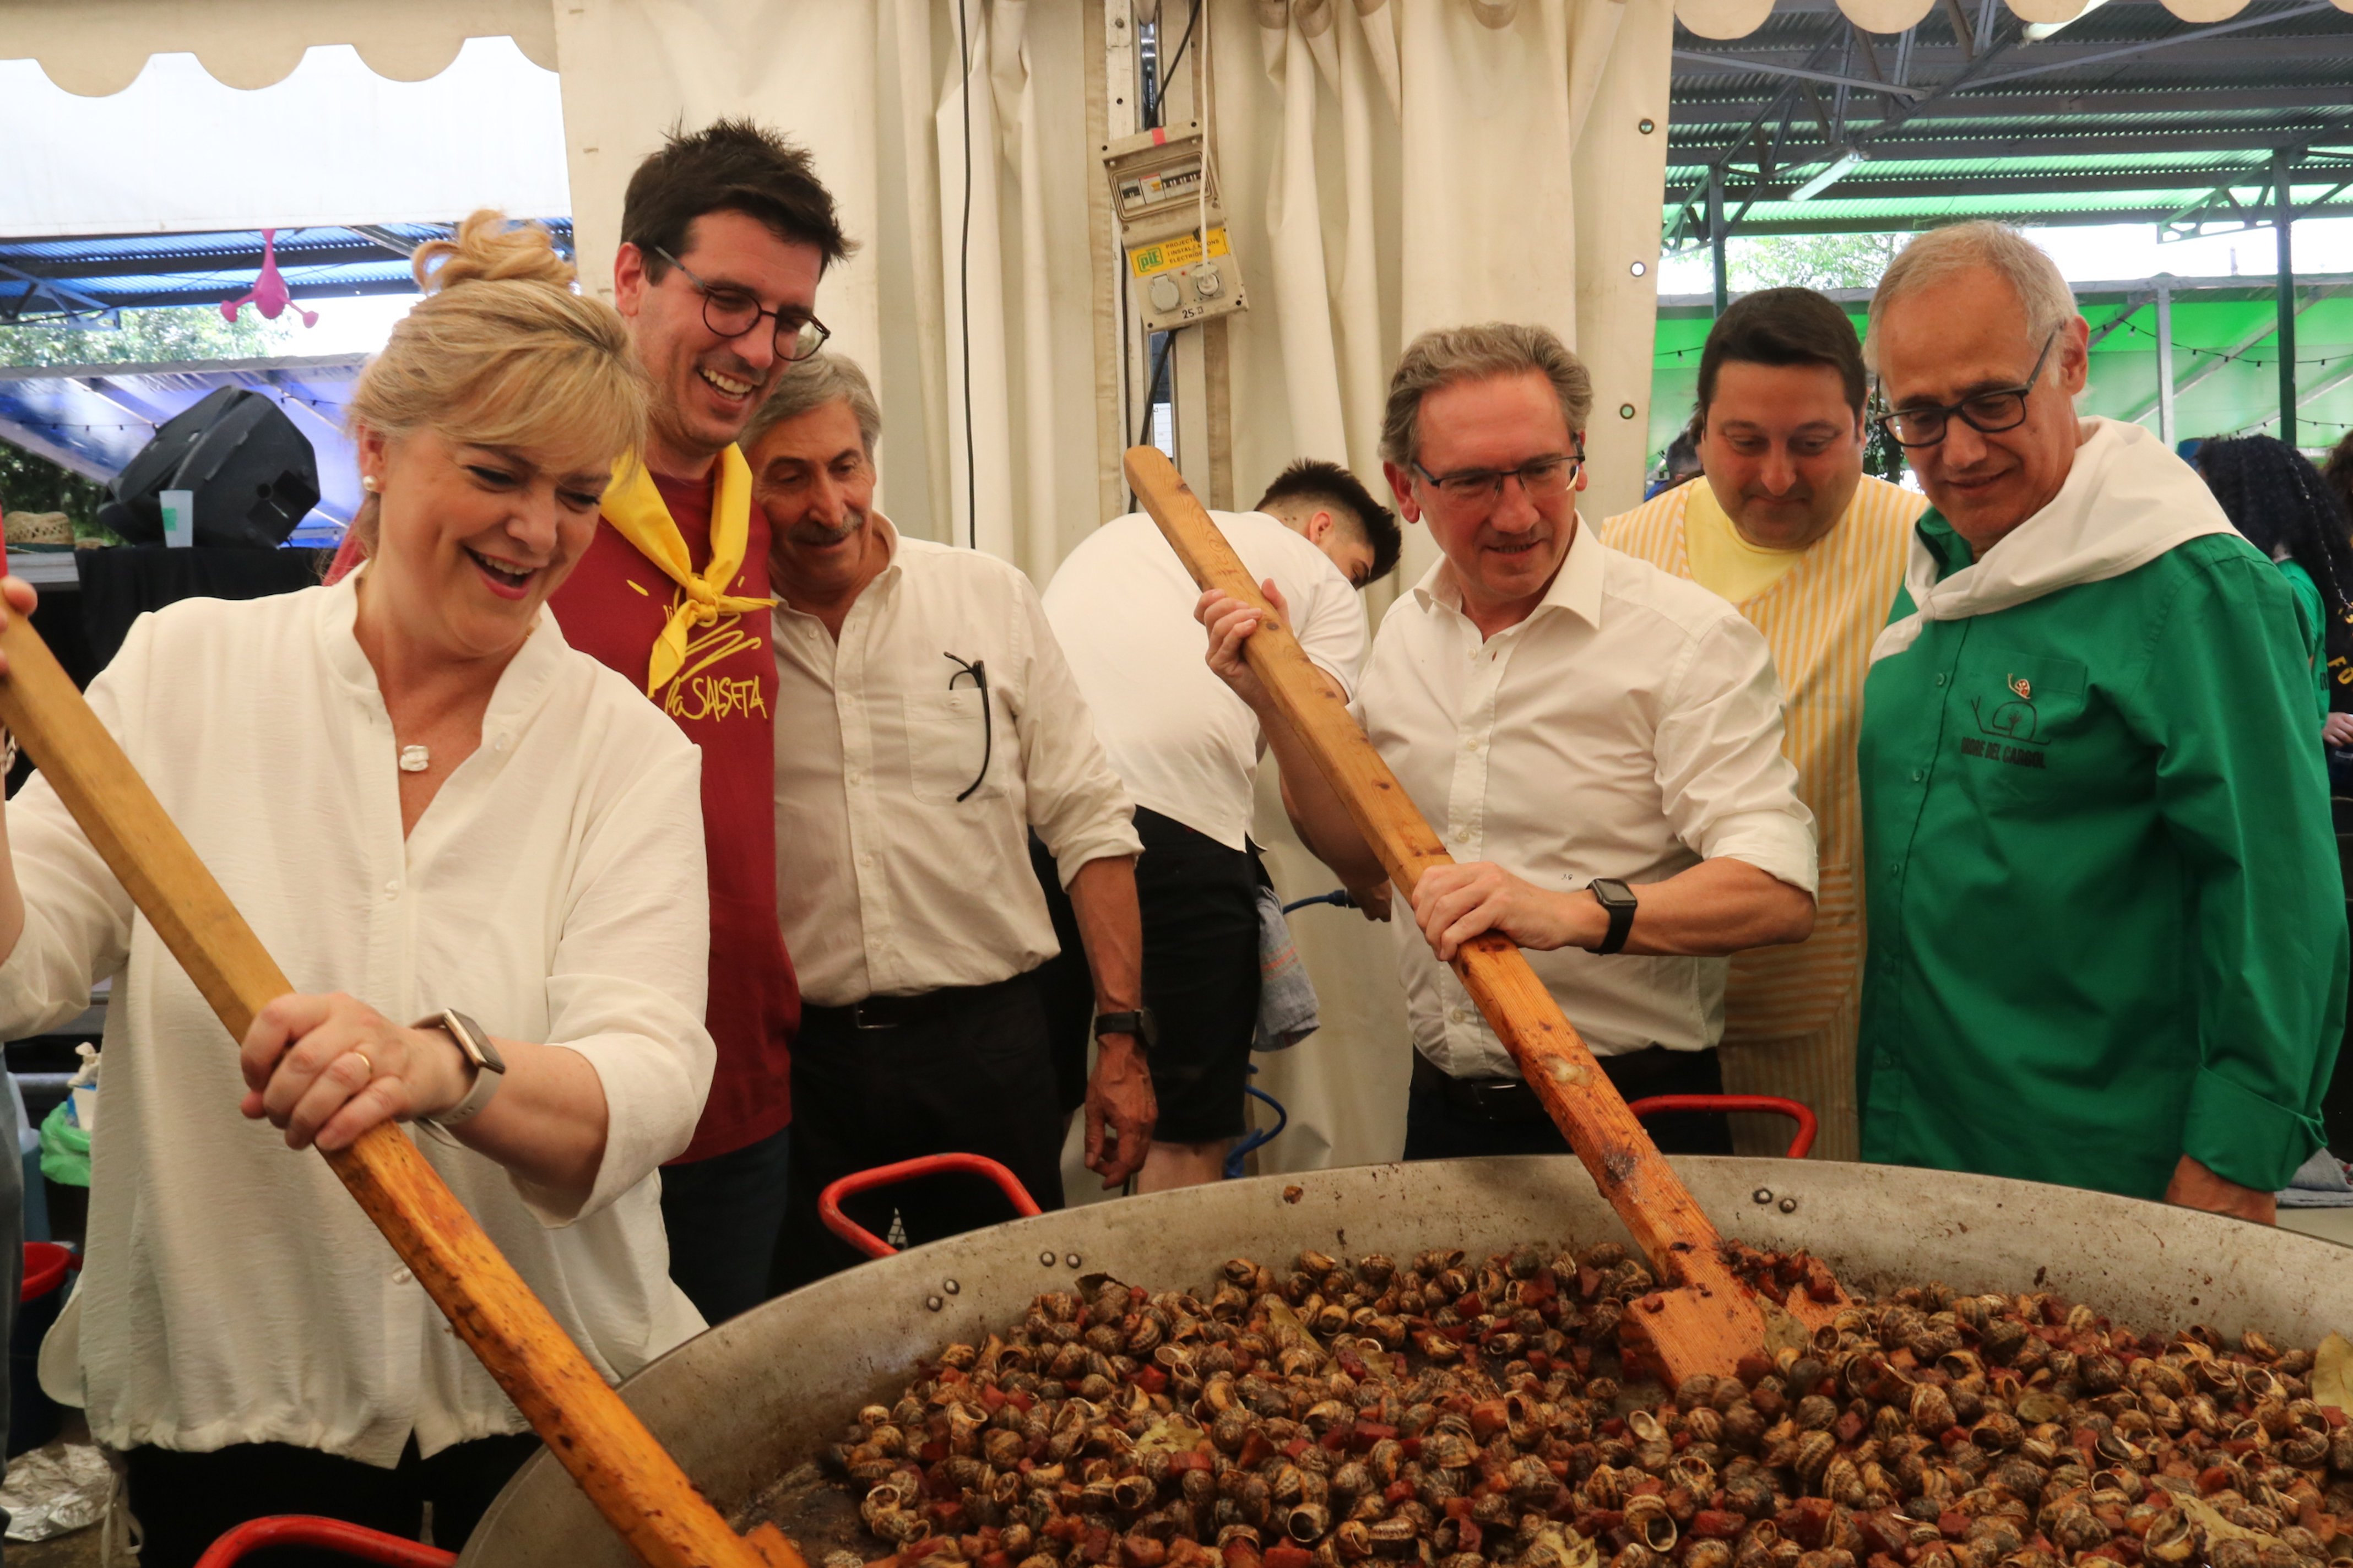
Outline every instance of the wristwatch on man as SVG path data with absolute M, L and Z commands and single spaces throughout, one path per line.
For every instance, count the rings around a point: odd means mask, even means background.
M 438 1029 L 448 1034 L 476 1070 L 471 1089 L 448 1111 L 420 1119 L 445 1129 L 456 1127 L 472 1119 L 489 1103 L 501 1083 L 506 1066 L 490 1036 L 470 1016 L 454 1009 L 446 1009 L 418 1021 L 414 1026 L 422 1029 Z
M 1114 1034 L 1132 1036 L 1148 1057 L 1156 1044 L 1156 1021 L 1149 1007 L 1140 1007 L 1132 1011 L 1097 1014 L 1092 1029 L 1096 1037 Z
M 1607 931 L 1602 942 L 1592 950 L 1599 954 L 1619 953 L 1627 942 L 1639 902 L 1626 882 L 1615 879 L 1597 878 L 1590 880 L 1588 887 L 1597 901 L 1609 916 Z

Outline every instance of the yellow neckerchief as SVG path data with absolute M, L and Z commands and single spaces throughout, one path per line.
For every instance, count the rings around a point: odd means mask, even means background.
M 743 613 L 772 606 L 774 599 L 731 595 L 723 591 L 741 569 L 747 546 L 752 473 L 739 449 L 732 444 L 722 452 L 711 520 L 711 560 L 702 574 L 692 572 L 689 549 L 645 465 L 633 455 L 620 458 L 600 504 L 603 517 L 632 545 L 682 589 L 685 597 L 673 610 L 653 647 L 647 685 L 648 696 L 656 696 L 684 665 L 690 626 L 712 625 L 722 613 Z

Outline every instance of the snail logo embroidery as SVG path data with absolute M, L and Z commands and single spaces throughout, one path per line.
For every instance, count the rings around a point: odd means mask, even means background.
M 2032 683 L 2028 677 L 2006 673 L 2003 684 L 2010 695 L 1988 711 L 1981 698 L 1970 697 L 1969 703 L 1979 737 L 1963 737 L 1959 743 L 1963 756 L 2039 769 L 2046 765 L 2039 712 L 2032 700 Z

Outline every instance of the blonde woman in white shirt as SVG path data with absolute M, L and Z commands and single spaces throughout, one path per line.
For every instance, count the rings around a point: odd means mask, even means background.
M 703 1027 L 707 921 L 696 750 L 624 679 L 567 646 L 543 605 L 587 545 L 611 464 L 642 439 L 648 393 L 612 310 L 577 294 L 543 234 L 482 213 L 417 258 L 427 294 L 361 378 L 351 409 L 366 498 L 367 567 L 337 585 L 254 602 L 187 601 L 141 619 L 90 700 L 299 989 L 260 1015 L 238 1051 L 38 776 L 7 807 L 0 889 L 0 1027 L 16 1038 L 84 1007 L 93 979 L 114 976 L 105 1043 L 108 1114 L 95 1133 L 88 1267 L 74 1307 L 80 1378 L 93 1435 L 125 1454 L 148 1568 L 183 1568 L 230 1524 L 273 1512 L 325 1513 L 414 1537 L 429 1499 L 438 1543 L 454 1548 L 531 1447 L 527 1427 L 320 1159 L 379 1122 L 398 1120 L 602 1373 L 617 1380 L 702 1326 L 669 1279 L 654 1167 L 686 1146 L 710 1079 L 714 1052 Z M 30 611 L 31 589 L 8 579 L 7 613 Z

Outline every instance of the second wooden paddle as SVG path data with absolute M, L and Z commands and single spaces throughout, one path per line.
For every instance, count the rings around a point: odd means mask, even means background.
M 1517 947 L 1500 934 L 1489 933 L 1462 945 L 1451 966 L 1667 1288 L 1643 1299 L 1630 1317 L 1672 1381 L 1698 1373 L 1727 1374 L 1767 1341 L 1763 1308 L 1721 1258 L 1717 1231 L 1665 1162 Z M 1197 582 L 1258 607 L 1265 619 L 1246 645 L 1249 662 L 1341 800 L 1398 889 L 1409 898 L 1423 871 L 1452 858 L 1386 763 L 1314 666 L 1166 455 L 1153 447 L 1135 447 L 1124 458 L 1128 482 Z
M 401 1129 L 385 1123 L 326 1160 L 465 1341 L 599 1510 L 652 1568 L 804 1568 L 799 1555 L 772 1525 L 740 1538 L 594 1368 Z M 293 988 L 24 616 L 11 613 L 0 640 L 8 672 L 0 680 L 0 715 L 235 1039 L 241 1040 L 258 1011 Z

